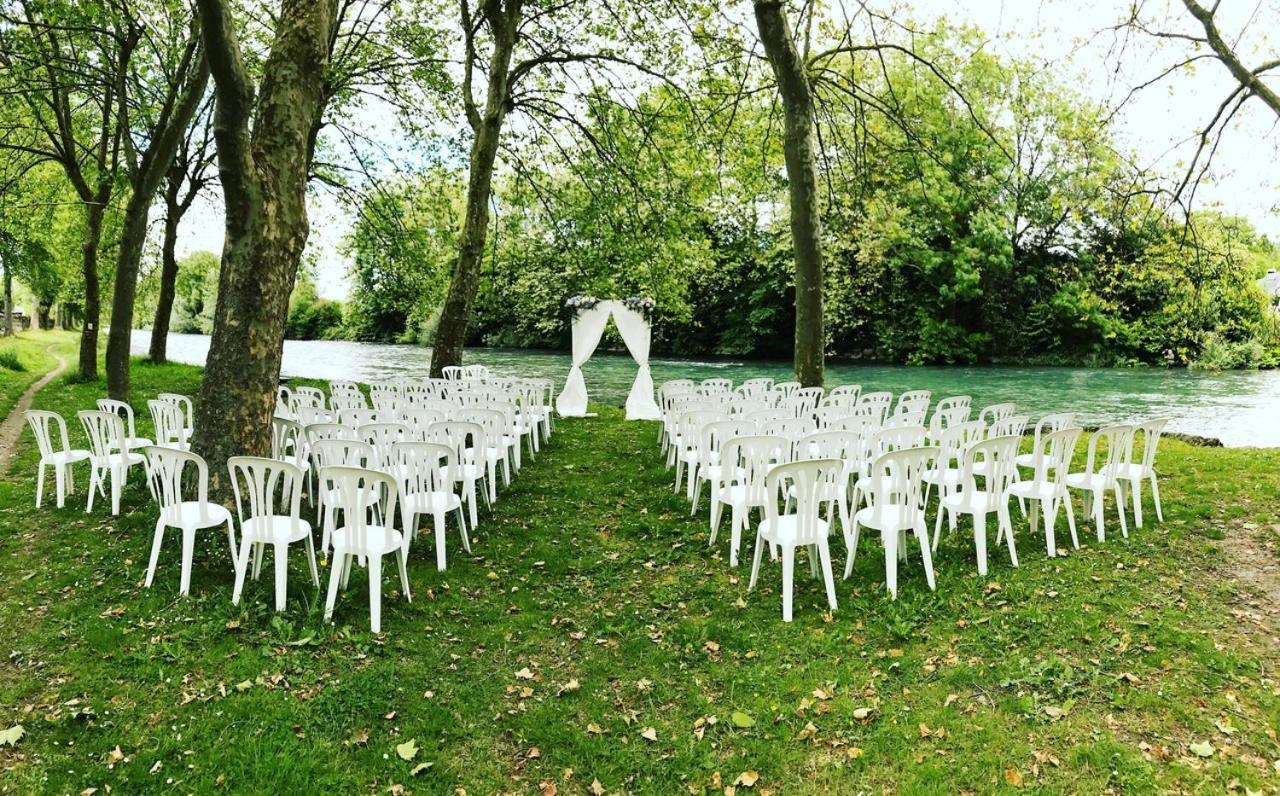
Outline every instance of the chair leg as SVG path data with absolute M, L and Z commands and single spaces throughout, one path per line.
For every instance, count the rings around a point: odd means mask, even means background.
M 851 532 L 847 540 L 847 548 L 846 565 L 843 577 L 847 580 L 850 576 L 855 561 L 860 529 L 859 522 L 855 512 L 852 522 Z
M 1152 473 L 1150 480 L 1157 520 L 1163 523 L 1162 509 L 1159 492 L 1158 482 L 1156 474 Z
M 835 611 L 837 608 L 837 600 L 832 569 L 831 557 L 828 542 L 824 540 L 818 544 L 818 550 L 823 577 L 830 610 Z
M 333 614 L 336 598 L 342 575 L 349 557 L 345 554 L 335 555 L 330 572 L 324 617 L 325 622 L 332 621 Z
M 196 531 L 194 528 L 182 528 L 182 552 L 180 594 L 189 595 L 191 571 L 193 560 Z
M 372 633 L 381 633 L 381 564 L 382 556 L 376 552 L 369 556 L 368 566 L 370 614 Z
M 319 581 L 314 542 L 310 534 L 304 537 L 308 559 L 309 567 L 313 582 L 313 586 L 318 589 L 320 585 Z
M 120 512 L 121 487 L 124 474 L 119 467 L 112 467 L 110 477 L 111 499 L 111 512 L 113 516 L 118 516 Z
M 1127 523 L 1125 515 L 1126 500 L 1125 500 L 1123 487 L 1121 481 L 1117 480 L 1114 487 L 1114 492 L 1116 500 L 1120 527 L 1121 527 L 1122 537 L 1128 538 Z
M 986 515 L 982 512 L 975 512 L 972 516 L 975 545 L 979 575 L 985 577 L 988 571 L 987 550 Z
M 1097 539 L 1100 543 L 1105 541 L 1104 513 L 1104 500 L 1105 492 L 1101 490 L 1092 492 L 1091 504 Z
M 226 522 L 227 535 L 229 546 L 230 557 L 233 564 L 233 572 L 236 558 L 236 548 L 234 532 L 234 527 L 231 519 L 229 517 Z
M 445 516 L 443 509 L 438 509 L 433 512 L 434 535 L 436 551 L 437 570 L 443 572 L 446 568 L 446 549 Z
M 248 569 L 251 549 L 252 545 L 248 537 L 242 536 L 239 553 L 235 561 L 235 581 L 233 591 L 233 605 L 239 604 L 245 579 Z
M 997 509 L 997 518 L 998 526 L 1003 528 L 1003 537 L 1006 541 L 1008 546 L 1011 563 L 1014 568 L 1019 567 L 1016 549 L 1016 543 L 1009 515 L 1007 501 Z
M 1063 501 L 1066 511 L 1068 525 L 1072 539 L 1073 549 L 1079 549 L 1079 545 L 1076 528 L 1073 506 L 1068 496 Z
M 278 542 L 273 544 L 274 550 L 274 574 L 275 608 L 277 612 L 285 610 L 287 587 L 287 569 L 288 547 L 287 543 Z
M 722 514 L 723 502 L 720 500 L 723 490 L 718 483 L 715 488 L 711 490 L 709 494 L 710 504 L 710 540 L 709 544 L 714 545 L 715 539 Z
M 151 587 L 157 566 L 165 528 L 163 520 L 157 522 L 154 533 L 153 542 L 148 568 L 144 583 L 144 587 L 149 588 Z
M 738 552 L 741 540 L 741 531 L 744 524 L 742 514 L 744 513 L 739 506 L 735 504 L 732 511 L 731 518 L 730 567 L 736 567 L 737 564 Z
M 1130 479 L 1130 489 L 1132 492 L 1132 498 L 1134 517 L 1134 524 L 1136 529 L 1143 529 L 1143 515 L 1141 494 L 1142 492 L 1142 478 Z
M 934 534 L 932 542 L 932 548 L 935 553 L 938 547 L 943 519 L 943 515 L 947 512 L 943 505 L 939 505 L 938 509 L 935 516 L 935 521 Z
M 756 584 L 758 576 L 764 545 L 762 538 L 757 534 L 754 547 L 752 571 L 749 582 L 748 591 L 752 591 Z
M 794 565 L 795 547 L 788 545 L 783 547 L 782 554 L 783 580 L 783 605 L 782 610 L 784 622 L 792 622 Z
M 38 468 L 36 496 L 36 508 L 40 508 L 42 503 L 43 490 L 46 472 L 46 463 L 41 463 Z M 59 505 L 61 505 L 61 494 L 59 494 Z M 56 464 L 54 469 L 57 469 Z
M 407 552 L 402 548 L 397 552 L 401 587 L 402 591 L 407 601 L 412 603 L 412 599 L 407 571 Z
M 891 595 L 891 600 L 896 600 L 898 589 L 897 579 L 898 561 L 898 553 L 897 548 L 899 533 L 896 529 L 891 531 L 882 531 L 883 543 L 885 553 L 886 585 Z
M 700 497 L 704 478 L 698 478 L 694 485 L 691 506 L 690 516 L 695 516 L 700 502 Z
M 472 552 L 467 525 L 465 520 L 465 516 L 461 505 L 457 508 L 458 518 L 458 522 L 463 548 L 469 554 Z
M 926 575 L 927 584 L 931 590 L 936 590 L 936 585 L 934 572 L 932 564 L 932 554 L 930 548 L 927 529 L 921 517 L 915 526 L 914 531 L 921 549 L 921 556 Z

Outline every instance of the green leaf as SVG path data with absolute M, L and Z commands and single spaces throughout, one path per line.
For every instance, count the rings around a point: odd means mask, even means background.
M 416 776 L 425 771 L 431 768 L 434 764 L 433 762 L 422 762 L 415 766 L 410 773 L 411 776 Z
M 1215 749 L 1211 742 L 1206 740 L 1198 743 L 1194 743 L 1189 746 L 1190 750 L 1199 757 L 1208 758 L 1214 754 Z
M 749 715 L 741 711 L 733 711 L 731 715 L 731 720 L 734 726 L 740 728 L 749 728 L 755 725 L 754 719 Z
M 411 761 L 416 757 L 418 750 L 415 739 L 411 739 L 396 746 L 396 753 L 403 761 Z
M 0 747 L 5 746 L 15 746 L 25 735 L 25 730 L 22 724 L 12 726 L 8 730 L 0 731 Z

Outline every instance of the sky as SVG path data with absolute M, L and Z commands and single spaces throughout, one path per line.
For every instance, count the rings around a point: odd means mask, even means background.
M 1000 55 L 1039 61 L 1088 98 L 1114 105 L 1130 90 L 1190 54 L 1185 42 L 1134 35 L 1121 49 L 1119 35 L 1109 29 L 1126 16 L 1131 0 L 913 0 L 910 13 L 922 27 L 938 16 L 974 25 L 988 35 L 984 47 Z M 1206 61 L 1194 69 L 1179 70 L 1128 100 L 1114 123 L 1118 144 L 1134 153 L 1138 164 L 1166 174 L 1179 174 L 1194 148 L 1194 138 L 1235 84 L 1221 64 Z M 1222 137 L 1209 176 L 1196 193 L 1196 207 L 1218 204 L 1226 212 L 1243 216 L 1273 239 L 1280 239 L 1280 132 L 1275 115 L 1255 98 L 1246 104 Z M 340 300 L 348 297 L 348 261 L 342 253 L 342 242 L 352 225 L 353 212 L 327 192 L 313 191 L 310 201 L 311 231 L 308 248 L 317 263 L 316 282 L 322 296 Z M 1275 0 L 1220 0 L 1218 23 L 1247 66 L 1276 57 L 1280 42 L 1266 40 L 1267 31 L 1280 31 L 1280 3 Z M 184 220 L 178 244 L 179 257 L 196 250 L 221 251 L 223 223 L 219 197 L 210 195 L 193 207 Z M 1143 17 L 1158 24 L 1160 30 L 1200 34 L 1178 0 L 1143 0 Z M 362 119 L 367 132 L 394 151 L 399 130 L 390 113 L 371 107 Z M 834 7 L 845 1 L 853 12 L 855 0 L 828 0 Z M 893 11 L 895 6 L 876 2 L 877 11 Z

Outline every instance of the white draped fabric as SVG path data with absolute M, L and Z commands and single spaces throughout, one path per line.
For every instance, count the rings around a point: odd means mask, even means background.
M 602 301 L 594 307 L 577 313 L 572 326 L 572 365 L 563 390 L 557 400 L 557 410 L 561 416 L 581 417 L 586 414 L 588 398 L 581 368 L 587 362 L 598 345 L 608 320 L 612 316 L 622 338 L 639 369 L 626 403 L 626 419 L 631 420 L 642 419 L 655 420 L 661 417 L 654 398 L 653 384 L 649 366 L 650 326 L 642 313 L 627 307 L 620 301 Z
M 598 345 L 610 316 L 610 302 L 602 302 L 594 307 L 577 313 L 572 328 L 572 365 L 563 390 L 557 400 L 557 409 L 560 415 L 580 417 L 586 415 L 587 403 L 587 392 L 581 368 L 589 359 Z
M 658 420 L 661 416 L 654 398 L 654 388 L 649 365 L 649 353 L 651 338 L 649 325 L 643 314 L 618 302 L 612 302 L 617 305 L 613 310 L 613 319 L 625 344 L 638 366 L 638 372 L 626 402 L 626 420 Z

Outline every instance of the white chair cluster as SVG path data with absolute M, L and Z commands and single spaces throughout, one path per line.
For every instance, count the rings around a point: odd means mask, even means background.
M 478 498 L 490 506 L 498 497 L 499 470 L 506 486 L 520 470 L 524 446 L 533 457 L 554 432 L 550 380 L 494 379 L 482 368 L 452 369 L 444 380 L 408 380 L 370 385 L 371 403 L 353 382 L 331 382 L 328 395 L 313 387 L 279 388 L 270 457 L 237 456 L 228 461 L 235 511 L 208 500 L 208 469 L 203 459 L 188 450 L 192 429 L 192 402 L 185 396 L 164 393 L 148 403 L 157 440 L 136 436 L 132 408 L 126 403 L 102 399 L 98 410 L 78 412 L 90 448 L 71 448 L 65 422 L 56 412 L 26 412 L 41 453 L 36 502 L 41 505 L 46 468 L 55 470 L 58 507 L 74 489 L 73 465 L 86 460 L 91 465 L 87 511 L 92 511 L 95 494 L 110 488 L 112 515 L 119 514 L 120 494 L 134 465 L 143 465 L 150 493 L 160 508 L 145 583 L 152 585 L 166 528 L 182 531 L 181 593 L 188 593 L 196 532 L 225 527 L 234 566 L 233 603 L 239 603 L 247 573 L 259 576 L 264 550 L 270 548 L 275 560 L 275 610 L 284 610 L 290 546 L 304 544 L 313 585 L 320 587 L 312 523 L 302 517 L 304 496 L 313 507 L 322 555 L 333 555 L 324 618 L 331 620 L 339 587 L 346 588 L 353 563 L 368 567 L 371 628 L 380 633 L 382 558 L 396 555 L 403 594 L 410 599 L 407 560 L 422 517 L 432 517 L 438 571 L 446 568 L 446 517 L 455 513 L 461 544 L 470 553 L 470 533 L 479 525 Z
M 952 396 L 933 402 L 930 391 L 864 392 L 859 385 L 842 385 L 829 390 L 754 378 L 735 387 L 730 379 L 674 380 L 659 386 L 659 445 L 696 515 L 704 487 L 709 492 L 710 544 L 714 547 L 725 508 L 730 512 L 729 562 L 735 567 L 752 510 L 759 514 L 749 590 L 756 585 L 764 546 L 783 561 L 783 620 L 791 621 L 794 550 L 807 547 L 812 574 L 824 578 L 830 609 L 837 607 L 827 538 L 838 521 L 846 544 L 845 578 L 851 575 L 862 529 L 878 530 L 885 557 L 885 584 L 894 599 L 898 593 L 898 563 L 906 561 L 909 541 L 915 540 L 929 588 L 936 588 L 933 561 L 945 524 L 954 533 L 959 515 L 971 516 L 978 572 L 988 571 L 987 515 L 996 515 L 995 546 L 1006 546 L 1012 566 L 1018 566 L 1015 536 L 1008 505 L 1015 498 L 1035 535 L 1043 527 L 1048 556 L 1058 554 L 1054 532 L 1059 507 L 1064 509 L 1074 548 L 1079 546 L 1070 490 L 1083 492 L 1085 513 L 1093 520 L 1098 540 L 1105 541 L 1104 506 L 1108 493 L 1114 496 L 1122 533 L 1127 537 L 1126 493 L 1131 494 L 1135 525 L 1142 528 L 1142 484 L 1149 481 L 1158 520 L 1163 518 L 1154 458 L 1167 420 L 1102 427 L 1091 436 L 1082 469 L 1073 472 L 1071 463 L 1082 431 L 1073 413 L 1047 414 L 1034 427 L 1029 453 L 1019 453 L 1030 419 L 1010 403 L 993 404 L 974 413 L 970 396 Z M 934 511 L 932 537 L 926 516 Z

